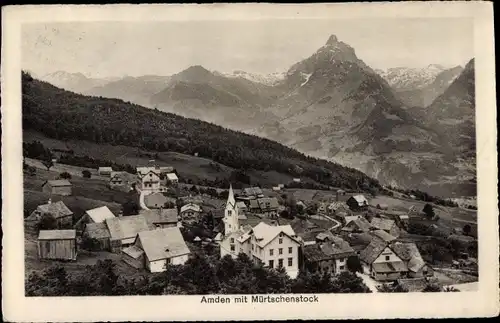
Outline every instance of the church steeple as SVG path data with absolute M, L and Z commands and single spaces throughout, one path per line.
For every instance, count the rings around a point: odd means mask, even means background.
M 230 186 L 228 196 L 225 209 L 224 217 L 223 221 L 225 226 L 225 234 L 226 236 L 232 232 L 239 230 L 238 213 L 238 208 L 237 208 L 233 190 L 231 184 Z

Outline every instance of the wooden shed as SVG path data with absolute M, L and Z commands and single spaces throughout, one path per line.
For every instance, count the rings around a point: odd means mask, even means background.
M 47 181 L 43 184 L 42 185 L 42 190 L 47 193 L 65 196 L 68 196 L 72 194 L 72 185 L 68 180 L 62 179 L 60 180 L 51 180 Z
M 89 238 L 94 239 L 99 243 L 98 250 L 107 250 L 107 251 L 111 250 L 110 243 L 110 233 L 107 227 L 106 223 L 86 223 L 84 230 L 83 235 Z
M 76 242 L 76 230 L 40 230 L 38 238 L 38 255 L 40 259 L 63 260 L 76 260 L 77 255 Z

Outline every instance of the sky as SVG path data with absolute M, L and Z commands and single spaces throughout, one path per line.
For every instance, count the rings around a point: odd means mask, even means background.
M 466 64 L 474 55 L 473 20 L 466 18 L 386 18 L 381 19 L 284 19 L 241 21 L 193 21 L 137 22 L 70 22 L 25 24 L 22 28 L 22 68 L 40 76 L 57 71 L 79 72 L 89 77 L 113 77 L 151 75 L 173 75 L 193 65 L 201 65 L 207 69 L 228 72 L 239 70 L 262 74 L 286 71 L 291 65 L 311 55 L 324 44 L 332 33 L 355 49 L 356 55 L 372 68 L 384 70 L 393 67 L 424 67 L 434 63 L 449 67 Z

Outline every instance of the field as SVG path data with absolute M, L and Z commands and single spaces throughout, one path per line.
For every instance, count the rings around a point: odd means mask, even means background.
M 97 144 L 85 141 L 62 141 L 46 137 L 38 133 L 30 131 L 24 131 L 23 136 L 23 142 L 40 141 L 46 148 L 55 149 L 73 150 L 76 155 L 86 155 L 95 159 L 106 160 L 122 164 L 128 164 L 134 167 L 141 165 L 147 165 L 152 158 L 161 166 L 170 166 L 174 167 L 182 178 L 197 180 L 212 180 L 227 178 L 234 169 L 204 158 L 172 152 L 166 152 L 158 153 L 156 157 L 154 152 L 142 150 L 126 146 L 101 144 Z M 288 175 L 272 171 L 265 172 L 252 170 L 248 174 L 252 183 L 260 184 L 264 186 L 272 187 L 282 183 L 288 183 L 293 179 Z M 93 176 L 98 173 L 93 169 Z M 81 173 L 81 169 L 76 171 Z

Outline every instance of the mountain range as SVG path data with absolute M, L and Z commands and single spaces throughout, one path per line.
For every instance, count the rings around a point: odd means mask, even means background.
M 117 98 L 160 110 L 198 119 L 277 141 L 311 156 L 327 159 L 362 171 L 388 185 L 425 190 L 435 195 L 446 196 L 475 195 L 474 110 L 474 64 L 472 59 L 465 67 L 447 68 L 434 64 L 422 69 L 396 68 L 385 71 L 374 70 L 356 56 L 355 49 L 332 35 L 325 44 L 309 57 L 293 65 L 285 72 L 263 77 L 240 71 L 228 74 L 208 70 L 201 66 L 194 66 L 169 77 L 161 77 L 149 82 L 140 78 L 127 78 L 101 84 L 79 91 L 88 95 Z

